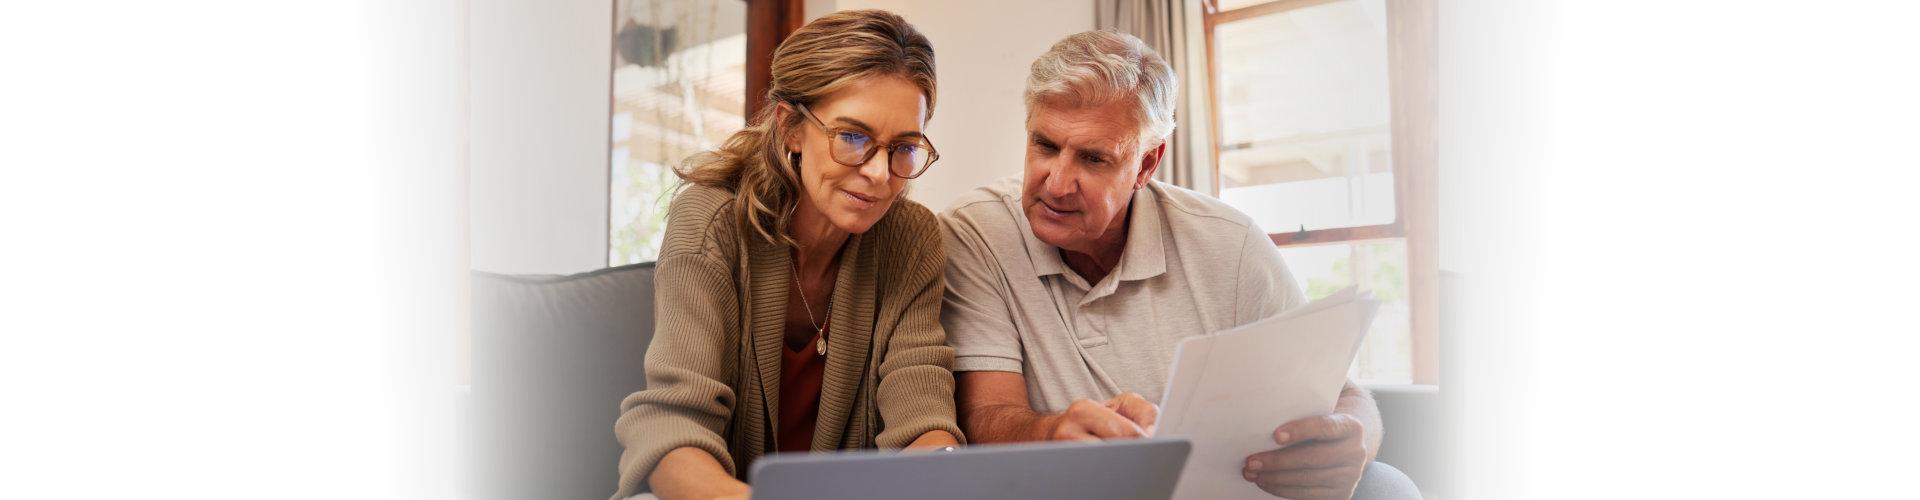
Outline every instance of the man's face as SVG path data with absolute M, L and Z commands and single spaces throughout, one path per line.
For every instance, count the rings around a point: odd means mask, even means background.
M 1140 150 L 1141 134 L 1129 102 L 1115 101 L 1102 106 L 1078 108 L 1037 102 L 1027 120 L 1028 142 L 1026 149 L 1022 204 L 1037 239 L 1072 252 L 1094 255 L 1107 245 L 1124 244 L 1119 237 L 1133 192 L 1148 180 L 1158 160 L 1160 147 L 1146 155 Z

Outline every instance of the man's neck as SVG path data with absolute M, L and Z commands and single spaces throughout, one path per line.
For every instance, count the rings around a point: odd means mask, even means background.
M 1112 272 L 1122 259 L 1128 236 L 1128 222 L 1132 208 L 1130 205 L 1090 247 L 1076 250 L 1061 248 L 1060 253 L 1063 261 L 1069 269 L 1079 275 L 1090 285 L 1097 284 Z

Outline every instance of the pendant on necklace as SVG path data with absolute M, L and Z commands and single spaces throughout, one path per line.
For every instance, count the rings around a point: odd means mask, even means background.
M 817 354 L 824 355 L 826 351 L 826 341 L 824 335 L 824 329 L 821 329 L 816 332 L 819 336 L 817 344 Z

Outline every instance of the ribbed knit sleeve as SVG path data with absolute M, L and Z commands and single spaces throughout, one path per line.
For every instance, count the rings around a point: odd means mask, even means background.
M 899 238 L 880 256 L 882 264 L 893 276 L 886 292 L 902 304 L 894 331 L 889 334 L 884 358 L 879 362 L 876 404 L 884 427 L 874 440 L 880 448 L 903 448 L 928 431 L 945 430 L 964 443 L 965 437 L 957 424 L 954 398 L 953 349 L 947 345 L 945 332 L 940 322 L 941 307 L 945 288 L 944 277 L 945 253 L 938 223 L 929 211 L 915 203 L 895 208 L 904 211 L 898 221 Z
M 655 333 L 644 362 L 648 387 L 625 398 L 615 428 L 616 437 L 625 448 L 618 466 L 620 475 L 616 500 L 645 491 L 648 476 L 667 453 L 682 446 L 710 452 L 730 474 L 738 475 L 723 433 L 737 405 L 737 395 L 728 383 L 737 367 L 735 348 L 740 342 L 739 297 L 729 262 L 714 255 L 716 231 L 714 221 L 726 216 L 712 196 L 694 196 L 691 190 L 669 210 L 669 227 L 656 270 Z

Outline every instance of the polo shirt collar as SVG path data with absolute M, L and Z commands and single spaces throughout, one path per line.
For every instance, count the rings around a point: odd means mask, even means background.
M 1166 267 L 1166 252 L 1163 244 L 1164 232 L 1162 211 L 1151 185 L 1135 191 L 1130 204 L 1128 237 L 1117 272 L 1120 279 L 1127 281 L 1144 280 L 1164 274 Z

